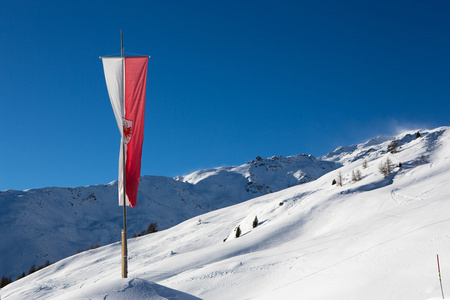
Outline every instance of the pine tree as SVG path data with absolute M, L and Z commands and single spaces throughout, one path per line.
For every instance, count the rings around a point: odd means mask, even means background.
M 153 233 L 158 231 L 157 227 L 158 227 L 157 223 L 153 222 L 151 223 L 150 223 L 147 229 L 146 234 Z
M 259 222 L 257 217 L 256 215 L 252 225 L 254 229 L 255 228 L 258 226 L 258 222 Z
M 23 271 L 22 275 L 19 275 L 16 280 L 18 280 L 25 277 L 26 275 Z
M 2 288 L 12 282 L 12 279 L 9 277 L 3 276 L 0 283 L 0 288 Z
M 29 270 L 28 275 L 32 274 L 32 273 L 36 272 L 36 266 L 34 265 L 32 265 Z
M 390 144 L 388 147 L 387 151 L 393 154 L 397 152 L 398 144 L 398 140 L 394 139 Z
M 238 227 L 236 229 L 236 236 L 235 234 L 236 238 L 240 237 L 241 233 L 240 225 L 238 225 Z

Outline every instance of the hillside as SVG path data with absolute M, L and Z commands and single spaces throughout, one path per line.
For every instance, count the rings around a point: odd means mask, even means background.
M 0 237 L 0 252 L 4 254 L 0 258 L 0 275 L 15 278 L 24 272 L 28 273 L 30 267 L 42 265 L 47 261 L 54 262 L 95 245 L 106 245 L 119 240 L 123 222 L 122 208 L 117 205 L 117 181 L 107 185 L 101 185 L 71 188 L 47 188 L 22 191 L 7 190 L 0 193 L 0 203 L 2 207 L 0 214 L 0 229 L 3 233 Z M 204 213 L 245 201 L 252 198 L 313 180 L 339 166 L 338 163 L 318 160 L 310 155 L 297 155 L 288 157 L 276 156 L 266 159 L 259 158 L 240 166 L 218 168 L 198 171 L 186 176 L 174 178 L 151 176 L 142 176 L 138 194 L 138 208 L 127 209 L 128 219 L 128 237 L 145 230 L 151 222 L 157 223 L 159 229 L 166 229 L 181 222 Z
M 75 299 L 80 298 L 103 299 L 119 299 L 125 290 L 132 296 L 144 291 L 148 292 L 149 299 L 172 298 L 187 299 L 344 299 L 441 299 L 435 254 L 440 254 L 444 291 L 450 287 L 446 273 L 450 275 L 450 237 L 448 230 L 450 219 L 450 189 L 450 132 L 448 127 L 427 131 L 421 131 L 421 138 L 415 138 L 414 132 L 399 134 L 397 153 L 387 152 L 391 139 L 378 138 L 359 145 L 339 148 L 318 160 L 342 164 L 340 168 L 327 173 L 316 180 L 213 211 L 183 222 L 166 230 L 129 241 L 129 279 L 120 280 L 120 244 L 116 243 L 67 258 L 7 286 L 0 292 L 2 299 Z M 384 177 L 379 171 L 379 165 L 388 159 L 392 162 L 392 173 Z M 353 183 L 350 174 L 359 168 L 362 179 Z M 343 176 L 343 187 L 331 184 L 340 172 Z M 179 179 L 183 183 L 203 177 L 199 174 Z M 241 237 L 235 238 L 235 230 L 238 225 L 242 231 Z M 260 220 L 257 228 L 251 227 L 255 216 Z

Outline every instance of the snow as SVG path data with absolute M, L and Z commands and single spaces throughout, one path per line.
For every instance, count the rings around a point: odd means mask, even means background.
M 163 299 L 194 300 L 199 298 L 147 281 L 139 278 L 125 279 L 120 278 L 108 279 L 103 278 L 85 288 L 79 289 L 65 293 L 59 297 L 54 298 L 59 300 L 72 299 L 105 299 L 112 300 L 135 299 L 164 300 Z
M 1 299 L 252 299 L 442 299 L 435 257 L 439 254 L 444 293 L 450 289 L 450 234 L 448 230 L 450 223 L 450 175 L 450 131 L 447 126 L 432 130 L 421 132 L 421 138 L 410 137 L 416 132 L 407 132 L 395 137 L 401 141 L 399 151 L 393 154 L 386 151 L 391 139 L 374 139 L 367 143 L 341 148 L 321 158 L 300 156 L 302 163 L 309 159 L 313 164 L 331 162 L 330 168 L 317 179 L 225 207 L 193 217 L 165 230 L 128 241 L 129 259 L 129 279 L 121 279 L 120 243 L 116 242 L 99 248 L 68 257 L 24 278 L 11 283 L 0 291 Z M 199 185 L 211 180 L 226 171 L 234 180 L 238 174 L 227 167 L 203 173 L 196 186 L 200 191 Z M 379 164 L 388 157 L 393 161 L 393 172 L 385 178 L 378 171 Z M 339 171 L 344 175 L 344 183 L 342 188 L 331 184 Z M 356 183 L 351 181 L 351 171 L 361 169 L 362 179 Z M 274 167 L 279 159 L 268 158 L 262 161 Z M 248 172 L 269 179 L 274 174 Z M 242 235 L 236 239 L 234 230 L 239 224 Z M 260 221 L 256 229 L 251 226 L 256 215 Z M 247 166 L 259 165 L 260 160 L 255 160 Z M 361 168 L 364 160 L 368 162 L 368 168 Z M 14 192 L 25 197 L 26 193 Z
M 54 262 L 97 244 L 105 245 L 119 240 L 122 226 L 122 208 L 117 205 L 117 182 L 103 185 L 69 188 L 47 188 L 22 191 L 8 191 L 0 192 L 0 202 L 2 206 L 0 213 L 0 228 L 3 233 L 0 237 L 0 257 L 1 275 L 14 278 L 29 270 L 32 265 L 41 266 L 47 261 Z M 242 202 L 260 195 L 281 190 L 294 185 L 316 179 L 327 172 L 336 168 L 337 164 L 318 160 L 306 155 L 300 155 L 285 158 L 280 156 L 264 159 L 233 167 L 224 167 L 198 171 L 184 177 L 172 178 L 153 176 L 142 176 L 140 182 L 138 196 L 138 208 L 128 210 L 128 218 L 133 221 L 128 223 L 128 237 L 145 230 L 151 222 L 157 223 L 160 230 L 169 228 L 186 220 L 207 212 Z

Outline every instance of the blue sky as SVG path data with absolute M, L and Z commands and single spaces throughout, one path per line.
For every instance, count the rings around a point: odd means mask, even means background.
M 363 142 L 378 135 L 392 135 L 403 129 L 430 128 L 449 125 L 450 99 L 450 4 L 447 0 L 427 1 L 197 1 L 5 1 L 0 4 L 0 53 L 3 57 L 0 78 L 0 97 L 2 120 L 0 155 L 0 190 L 36 188 L 50 186 L 70 187 L 109 183 L 117 178 L 120 137 L 107 93 L 100 56 L 120 53 L 120 30 L 124 30 L 125 53 L 151 55 L 148 71 L 145 130 L 141 175 L 182 176 L 198 169 L 229 165 L 240 165 L 258 156 L 289 155 L 304 153 L 320 156 L 340 146 Z

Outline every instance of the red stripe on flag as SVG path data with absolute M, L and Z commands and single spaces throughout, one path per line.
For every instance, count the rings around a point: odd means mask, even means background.
M 147 72 L 148 57 L 125 57 L 125 120 L 132 120 L 131 138 L 126 146 L 127 148 L 126 164 L 125 168 L 126 172 L 126 193 L 131 207 L 136 206 L 137 195 L 140 175 L 143 138 L 144 132 L 145 106 L 145 99 Z

